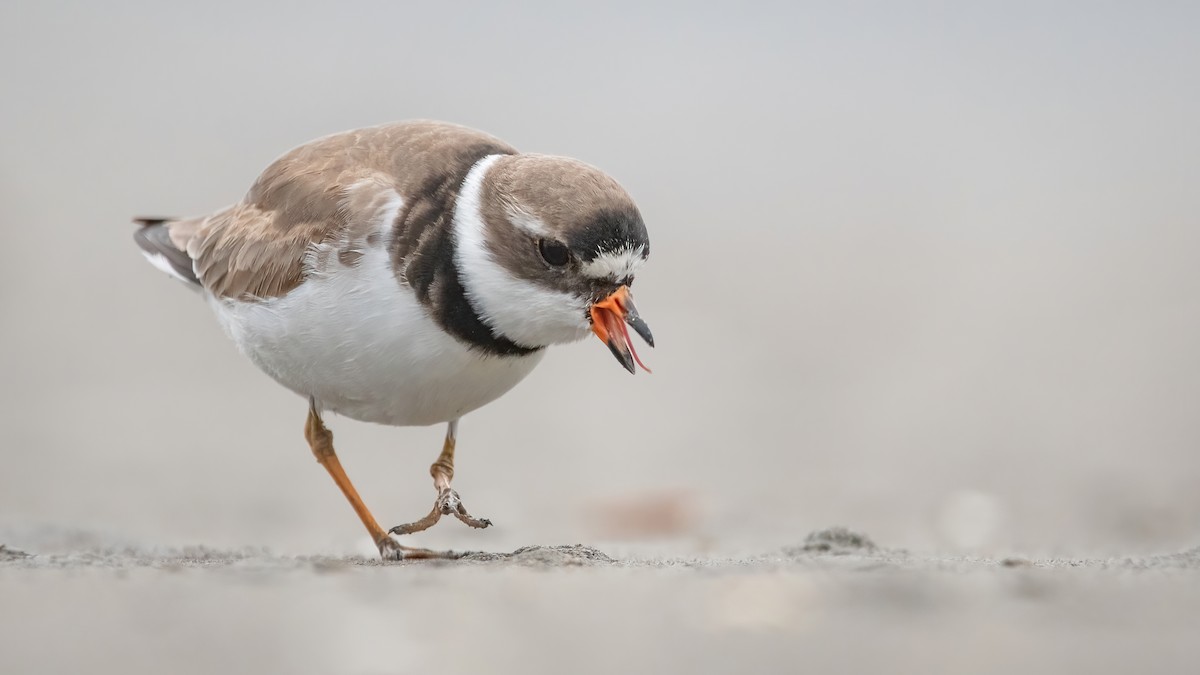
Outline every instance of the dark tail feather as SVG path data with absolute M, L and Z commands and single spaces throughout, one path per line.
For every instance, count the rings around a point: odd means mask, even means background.
M 199 286 L 200 282 L 193 269 L 193 262 L 186 252 L 177 248 L 171 240 L 168 229 L 172 221 L 167 218 L 135 218 L 134 222 L 143 226 L 133 233 L 135 241 L 152 264 L 181 280 Z

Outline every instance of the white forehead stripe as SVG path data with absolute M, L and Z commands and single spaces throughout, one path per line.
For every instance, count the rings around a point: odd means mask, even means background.
M 605 278 L 622 279 L 633 276 L 645 260 L 645 249 L 643 245 L 637 245 L 613 252 L 606 252 L 599 255 L 591 261 L 583 264 L 581 270 L 584 275 L 593 278 Z
M 495 260 L 487 242 L 487 225 L 482 214 L 482 186 L 486 172 L 502 155 L 489 155 L 475 164 L 465 178 L 455 205 L 453 228 L 455 240 L 455 261 L 464 292 L 472 307 L 493 331 L 522 346 L 539 347 L 578 340 L 589 332 L 584 301 L 569 294 L 550 289 L 513 275 Z
M 515 226 L 533 236 L 540 237 L 545 237 L 549 236 L 549 230 L 543 221 L 536 217 L 516 207 L 510 206 L 507 210 L 507 214 L 510 220 Z

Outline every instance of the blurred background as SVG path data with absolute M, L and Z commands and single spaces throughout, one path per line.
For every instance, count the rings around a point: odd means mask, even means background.
M 637 299 L 660 344 L 642 355 L 656 372 L 630 378 L 594 340 L 557 350 L 517 389 L 462 422 L 455 485 L 470 508 L 497 526 L 477 533 L 451 521 L 413 539 L 423 545 L 505 550 L 528 544 L 588 543 L 607 549 L 719 555 L 776 550 L 825 525 L 846 524 L 885 546 L 967 553 L 1133 554 L 1195 546 L 1200 540 L 1200 131 L 1200 9 L 1187 3 L 594 3 L 585 8 L 558 3 L 252 2 L 6 2 L 0 9 L 0 381 L 0 532 L 60 532 L 66 546 L 93 538 L 165 545 L 260 546 L 289 553 L 372 552 L 348 505 L 312 458 L 301 434 L 306 405 L 240 357 L 199 298 L 145 263 L 131 240 L 130 216 L 204 214 L 239 199 L 259 171 L 286 149 L 330 132 L 406 118 L 436 118 L 481 128 L 525 150 L 573 156 L 607 169 L 637 198 L 651 232 L 654 254 L 638 280 Z M 442 428 L 388 428 L 331 418 L 347 471 L 385 527 L 424 515 L 435 497 L 426 469 L 439 451 Z

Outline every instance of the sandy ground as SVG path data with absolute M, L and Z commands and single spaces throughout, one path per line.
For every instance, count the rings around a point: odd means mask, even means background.
M 401 673 L 824 672 L 1053 673 L 1191 672 L 1200 652 L 1200 550 L 1142 558 L 1100 559 L 976 558 L 932 555 L 876 548 L 862 537 L 835 530 L 814 533 L 793 547 L 742 558 L 613 557 L 588 546 L 526 547 L 509 554 L 469 553 L 457 561 L 385 563 L 360 557 L 280 556 L 261 550 L 94 548 L 35 554 L 0 548 L 0 640 L 4 673 L 66 672 L 177 673 L 249 672 L 310 673 Z
M 1200 303 L 1200 89 L 1200 3 L 647 2 L 399 3 L 392 0 L 301 1 L 209 0 L 200 11 L 185 3 L 4 1 L 0 14 L 0 546 L 0 673 L 155 673 L 986 672 L 1194 672 L 1200 660 Z M 607 170 L 631 191 L 648 223 L 653 251 L 634 292 L 659 346 L 642 354 L 655 373 L 630 378 L 595 340 L 552 350 L 526 383 L 461 422 L 454 486 L 474 513 L 497 524 L 479 532 L 450 521 L 412 539 L 415 546 L 524 553 L 384 566 L 301 436 L 306 403 L 257 372 L 224 336 L 201 300 L 145 263 L 131 240 L 131 216 L 205 214 L 237 200 L 268 162 L 296 144 L 340 130 L 406 118 L 446 119 L 484 129 L 527 151 L 572 155 Z M 329 418 L 346 471 L 385 527 L 424 516 L 434 497 L 427 470 L 441 448 L 442 428 L 391 429 Z M 870 535 L 879 549 L 804 550 L 806 537 L 838 523 Z

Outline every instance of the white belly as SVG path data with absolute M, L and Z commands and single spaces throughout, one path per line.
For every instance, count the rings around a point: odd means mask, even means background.
M 334 262 L 326 272 L 315 274 L 287 295 L 252 304 L 209 297 L 210 303 L 230 337 L 257 366 L 281 384 L 304 397 L 314 396 L 320 408 L 363 421 L 393 425 L 427 425 L 453 420 L 498 398 L 527 376 L 542 358 L 543 351 L 519 357 L 492 357 L 470 349 L 440 329 L 407 288 L 401 286 L 393 276 L 386 251 L 381 246 L 366 251 L 359 265 L 346 267 Z

